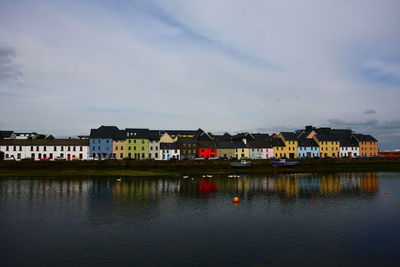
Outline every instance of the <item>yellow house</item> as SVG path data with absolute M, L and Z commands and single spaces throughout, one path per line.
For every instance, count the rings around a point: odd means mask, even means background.
M 337 158 L 339 157 L 340 147 L 340 143 L 335 136 L 322 134 L 318 134 L 313 136 L 313 138 L 317 143 L 320 149 L 320 157 L 323 158 L 331 157 L 333 158 Z
M 279 136 L 274 136 L 276 137 L 271 138 L 271 143 L 273 150 L 273 157 L 276 158 L 280 158 L 285 157 L 284 151 L 286 151 L 285 144 Z
M 125 157 L 124 150 L 125 144 L 125 140 L 113 140 L 113 157 L 117 159 L 123 159 Z
M 232 142 L 236 159 L 240 160 L 241 159 L 250 158 L 250 149 L 245 143 L 241 142 Z
M 297 158 L 298 156 L 298 142 L 296 134 L 291 132 L 281 132 L 279 135 L 279 136 L 285 145 L 283 150 L 280 153 L 284 155 L 283 157 L 290 158 Z

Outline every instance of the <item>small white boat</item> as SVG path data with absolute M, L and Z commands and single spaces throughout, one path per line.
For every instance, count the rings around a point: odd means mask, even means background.
M 251 167 L 251 163 L 250 161 L 242 160 L 239 162 L 235 162 L 231 163 L 231 167 L 236 168 L 249 168 Z

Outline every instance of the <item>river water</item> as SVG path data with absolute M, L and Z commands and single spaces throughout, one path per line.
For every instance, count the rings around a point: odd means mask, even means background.
M 340 174 L 307 174 L 267 176 L 259 175 L 241 175 L 235 178 L 226 176 L 210 177 L 195 176 L 187 178 L 139 178 L 118 180 L 114 178 L 90 179 L 40 179 L 30 180 L 10 178 L 0 180 L 0 265 L 5 266 L 180 266 L 230 266 L 234 265 L 243 266 L 400 266 L 400 173 L 344 173 Z M 235 205 L 232 200 L 237 195 L 241 201 Z

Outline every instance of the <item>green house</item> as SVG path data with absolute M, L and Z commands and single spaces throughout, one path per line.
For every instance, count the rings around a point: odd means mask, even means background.
M 126 158 L 139 159 L 148 159 L 149 157 L 149 129 L 144 129 L 128 128 L 125 130 L 126 134 L 126 139 L 124 149 L 124 155 Z

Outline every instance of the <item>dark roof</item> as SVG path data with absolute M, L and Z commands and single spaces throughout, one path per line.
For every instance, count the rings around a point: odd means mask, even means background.
M 340 140 L 339 138 L 340 146 L 341 147 L 354 147 L 358 146 L 358 143 L 356 139 L 352 138 L 341 138 Z
M 198 146 L 200 148 L 212 148 L 212 149 L 216 148 L 216 143 L 213 141 L 199 141 Z
M 235 141 L 242 141 L 244 139 L 248 140 L 246 141 L 254 140 L 255 140 L 255 139 L 252 134 L 247 132 L 248 133 L 239 133 L 233 136 L 232 135 L 232 140 Z
M 150 136 L 149 129 L 141 128 L 126 128 L 125 130 L 125 134 L 126 138 L 141 139 L 149 139 Z
M 195 137 L 183 137 L 179 136 L 177 142 L 180 143 L 197 143 L 197 138 Z
M 89 140 L 87 139 L 3 139 L 1 140 L 0 141 L 0 145 L 8 145 L 13 146 L 11 145 L 20 146 L 88 146 L 89 144 Z
M 281 136 L 287 141 L 297 141 L 297 137 L 295 133 L 293 132 L 281 132 Z
M 377 142 L 377 138 L 376 140 L 373 136 L 369 135 L 359 134 L 354 134 L 353 137 L 354 135 L 354 139 L 355 137 L 357 141 L 368 141 Z
M 243 142 L 232 142 L 233 147 L 236 148 L 248 148 L 248 146 Z
M 279 146 L 285 146 L 284 142 L 279 138 L 271 138 L 271 145 L 274 147 L 279 147 L 277 146 L 281 147 Z
M 267 142 L 263 141 L 255 141 L 251 142 L 247 145 L 251 148 L 267 148 L 272 146 L 268 146 Z
M 91 129 L 90 134 L 90 139 L 106 139 L 104 138 L 117 140 L 121 139 L 125 139 L 124 131 L 119 130 L 118 127 L 114 126 L 102 126 L 97 129 Z
M 178 144 L 176 143 L 160 143 L 160 149 L 179 149 Z
M 319 141 L 339 141 L 339 137 L 334 135 L 326 134 L 317 134 L 316 137 Z
M 162 135 L 160 130 L 149 130 L 149 138 L 147 139 L 152 140 L 159 140 L 161 136 Z
M 170 135 L 172 136 L 183 135 L 193 135 L 197 133 L 199 131 L 197 130 L 162 130 L 161 132 L 162 134 L 166 132 Z
M 268 134 L 260 133 L 252 133 L 251 135 L 253 136 L 256 141 L 265 141 L 271 138 L 270 137 Z
M 213 139 L 208 133 L 204 132 L 202 133 L 198 136 L 198 140 L 201 141 L 213 141 Z
M 230 142 L 232 138 L 232 136 L 230 134 L 226 133 L 223 135 L 214 135 L 214 139 L 217 141 L 223 142 L 221 141 Z
M 235 147 L 233 145 L 232 142 L 228 141 L 217 141 L 216 143 L 216 147 L 219 149 L 230 149 Z
M 298 146 L 307 147 L 318 147 L 318 145 L 315 141 L 314 139 L 308 139 L 304 138 L 304 139 L 299 140 L 299 142 Z
M 10 138 L 14 132 L 12 131 L 0 131 L 0 138 Z

